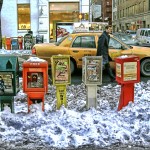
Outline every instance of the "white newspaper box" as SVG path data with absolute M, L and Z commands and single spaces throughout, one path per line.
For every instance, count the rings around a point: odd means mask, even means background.
M 102 83 L 102 56 L 86 56 L 82 58 L 82 80 L 85 85 L 86 85 L 87 93 L 87 108 L 94 107 L 96 108 L 97 106 L 97 85 L 101 85 Z

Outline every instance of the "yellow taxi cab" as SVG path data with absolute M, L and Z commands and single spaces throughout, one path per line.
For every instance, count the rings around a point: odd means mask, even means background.
M 52 55 L 59 55 L 57 54 L 66 55 L 70 55 L 70 61 L 71 73 L 73 73 L 76 69 L 81 68 L 82 68 L 82 57 L 87 56 L 95 56 L 96 54 L 97 49 L 98 39 L 102 32 L 79 32 L 75 33 L 72 33 L 62 38 L 57 42 L 53 43 L 45 43 L 35 44 L 32 49 L 32 54 L 42 59 L 45 59 L 49 64 L 50 67 L 51 63 L 51 59 L 50 59 Z M 140 66 L 141 74 L 145 76 L 150 76 L 150 48 L 147 47 L 129 46 L 124 43 L 114 36 L 110 34 L 109 50 L 109 54 L 112 59 L 110 63 L 112 68 L 114 69 L 115 65 L 115 58 L 119 56 L 126 55 L 134 55 L 139 56 L 141 65 Z

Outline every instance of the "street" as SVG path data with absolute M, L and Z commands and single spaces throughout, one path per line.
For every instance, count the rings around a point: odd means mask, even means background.
M 76 84 L 74 85 L 78 84 L 81 84 L 82 82 L 82 70 L 80 70 L 82 69 L 78 70 L 72 75 L 71 76 L 71 84 Z M 111 83 L 112 84 L 117 84 L 117 82 L 110 82 L 109 76 L 108 76 L 106 72 L 103 72 L 102 79 L 102 85 L 106 85 Z M 140 77 L 141 79 L 141 81 L 146 82 L 149 80 L 150 80 L 150 77 L 146 77 L 142 76 Z M 51 74 L 49 71 L 50 77 L 51 79 Z

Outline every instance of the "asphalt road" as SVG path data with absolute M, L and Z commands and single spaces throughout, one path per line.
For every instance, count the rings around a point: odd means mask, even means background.
M 71 84 L 76 84 L 74 85 L 78 84 L 81 84 L 82 82 L 82 70 L 80 70 L 82 69 L 78 70 L 72 75 L 71 76 Z M 102 77 L 102 85 L 113 84 L 119 84 L 116 82 L 110 82 L 110 79 L 106 72 L 103 72 Z M 141 81 L 146 82 L 149 80 L 150 80 L 150 77 L 146 77 L 142 76 L 140 77 Z M 50 79 L 51 77 L 51 73 L 49 73 L 50 75 Z

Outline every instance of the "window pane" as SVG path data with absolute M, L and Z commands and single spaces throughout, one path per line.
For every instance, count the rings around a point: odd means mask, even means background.
M 81 37 L 77 37 L 74 42 L 72 46 L 73 47 L 81 47 Z
M 82 37 L 82 41 L 81 46 L 85 48 L 96 48 L 96 46 L 94 36 L 89 36 L 85 37 Z
M 110 38 L 109 44 L 109 48 L 112 49 L 113 48 L 117 49 L 121 49 L 121 44 L 119 42 L 112 38 Z
M 96 48 L 95 40 L 94 36 L 84 36 L 82 37 L 77 37 L 72 46 L 72 47 L 76 47 L 89 48 Z
M 26 30 L 30 29 L 30 5 L 28 4 L 19 4 L 17 5 L 18 19 L 18 30 Z

